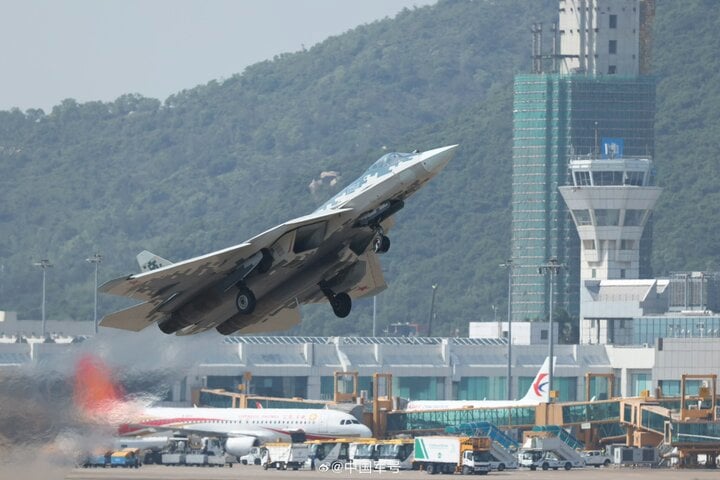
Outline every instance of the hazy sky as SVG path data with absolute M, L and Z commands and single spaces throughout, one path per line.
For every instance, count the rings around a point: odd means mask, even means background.
M 73 98 L 81 102 L 93 100 L 110 101 L 125 93 L 137 93 L 162 100 L 181 90 L 241 72 L 247 66 L 280 53 L 297 51 L 362 24 L 395 15 L 405 7 L 432 5 L 434 0 L 65 0 L 0 0 L 0 110 L 41 108 L 48 112 L 64 98 Z

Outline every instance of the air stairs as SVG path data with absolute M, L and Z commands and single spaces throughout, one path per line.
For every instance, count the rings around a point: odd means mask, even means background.
M 579 451 L 584 449 L 584 444 L 560 426 L 554 425 L 548 425 L 546 426 L 535 426 L 532 431 L 525 433 L 526 440 L 523 445 L 523 449 L 535 449 L 542 450 L 546 452 L 552 452 L 561 459 L 571 462 L 575 466 L 584 466 L 585 462 Z
M 579 440 L 560 426 L 556 425 L 546 425 L 544 426 L 535 426 L 532 430 L 532 432 L 546 432 L 550 435 L 559 438 L 564 443 L 574 450 L 582 450 L 586 447 L 583 442 Z
M 517 457 L 516 453 L 520 444 L 513 439 L 495 425 L 489 422 L 472 422 L 458 425 L 457 427 L 447 427 L 446 433 L 466 435 L 469 436 L 491 438 L 490 454 L 498 461 L 493 463 L 503 464 L 503 469 L 508 468 L 510 469 L 517 468 Z
M 495 425 L 489 422 L 472 422 L 470 423 L 464 423 L 454 427 L 449 427 L 446 429 L 446 433 L 459 434 L 470 436 L 486 437 L 499 444 L 504 448 L 508 450 L 517 450 L 519 443 L 510 437 Z

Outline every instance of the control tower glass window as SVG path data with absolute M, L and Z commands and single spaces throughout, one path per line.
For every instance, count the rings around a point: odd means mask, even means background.
M 614 186 L 623 184 L 623 171 L 599 171 L 593 172 L 594 186 Z
M 575 221 L 578 226 L 587 225 L 591 225 L 592 223 L 590 215 L 589 210 L 573 210 L 573 216 L 575 217 Z
M 596 226 L 619 226 L 619 209 L 595 209 Z
M 584 171 L 576 171 L 575 173 L 574 171 L 575 179 L 575 184 L 578 186 L 590 186 L 591 184 L 590 176 L 590 172 Z
M 626 226 L 641 226 L 643 218 L 645 214 L 645 210 L 629 209 L 625 211 L 625 215 L 623 225 Z
M 624 185 L 640 186 L 644 185 L 643 184 L 644 176 L 644 172 L 640 171 L 628 171 L 625 175 L 625 180 Z

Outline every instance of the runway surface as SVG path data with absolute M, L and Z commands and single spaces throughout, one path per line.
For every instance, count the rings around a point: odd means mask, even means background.
M 340 473 L 303 470 L 291 471 L 264 470 L 257 466 L 236 466 L 232 468 L 172 467 L 150 465 L 135 469 L 75 469 L 65 476 L 66 479 L 96 479 L 169 480 L 196 479 L 200 480 L 249 479 L 280 479 L 284 480 L 325 478 L 330 479 L 364 478 L 415 479 L 424 479 L 429 478 L 425 472 L 363 472 L 349 469 Z M 493 472 L 482 478 L 509 480 L 519 479 L 536 480 L 550 479 L 585 480 L 611 479 L 616 480 L 652 479 L 657 480 L 674 480 L 681 478 L 688 480 L 719 479 L 720 473 L 716 470 L 695 469 L 691 470 L 628 468 L 611 468 L 594 468 L 574 469 L 568 472 L 562 471 L 535 471 L 523 470 L 499 472 Z

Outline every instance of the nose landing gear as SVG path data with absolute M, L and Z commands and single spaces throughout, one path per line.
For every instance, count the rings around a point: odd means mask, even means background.
M 246 315 L 253 313 L 256 305 L 256 300 L 255 296 L 251 290 L 243 285 L 238 286 L 239 291 L 236 298 L 236 305 L 239 313 Z
M 375 236 L 372 241 L 372 247 L 374 253 L 381 254 L 385 253 L 389 250 L 390 246 L 390 239 L 384 233 L 384 229 L 379 225 L 372 227 L 375 232 Z

